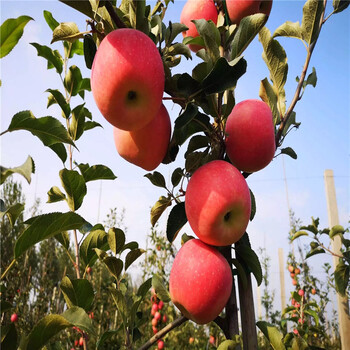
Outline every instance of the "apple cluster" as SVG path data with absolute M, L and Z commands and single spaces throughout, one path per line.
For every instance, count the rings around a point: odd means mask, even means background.
M 94 58 L 91 75 L 91 88 L 95 102 L 101 113 L 109 123 L 114 126 L 114 138 L 116 149 L 122 158 L 148 171 L 155 169 L 164 158 L 167 151 L 171 132 L 171 125 L 169 115 L 162 101 L 165 77 L 162 59 L 154 42 L 145 34 L 139 30 L 128 28 L 122 28 L 110 32 L 102 41 Z
M 164 305 L 163 301 L 158 299 L 154 289 L 152 289 L 152 294 L 151 299 L 152 303 L 151 312 L 152 319 L 151 323 L 153 332 L 155 334 L 158 332 L 159 328 L 162 324 L 165 325 L 167 321 L 167 316 L 162 310 L 164 306 Z M 159 349 L 163 349 L 165 345 L 164 340 L 160 339 L 157 342 L 157 348 Z

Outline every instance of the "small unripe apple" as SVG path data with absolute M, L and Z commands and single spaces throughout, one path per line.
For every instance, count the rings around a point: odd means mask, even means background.
M 218 246 L 225 246 L 230 245 L 238 241 L 244 234 L 250 218 L 251 208 L 251 199 L 248 186 L 242 174 L 230 163 L 220 160 L 214 160 L 198 168 L 193 174 L 187 186 L 185 198 L 185 209 L 188 221 L 192 229 L 199 239 L 208 244 Z
M 74 346 L 77 347 L 79 344 L 79 340 L 75 340 L 74 342 Z
M 153 327 L 157 326 L 158 322 L 158 321 L 159 320 L 154 317 L 151 322 L 152 326 L 155 326 Z
M 161 314 L 157 311 L 154 316 L 154 317 L 156 320 L 160 320 L 161 318 Z
M 298 308 L 300 308 L 300 303 L 296 302 L 298 303 L 295 303 L 295 307 Z
M 291 300 L 291 304 L 294 305 L 295 305 L 296 301 L 294 298 Z
M 158 304 L 159 311 L 160 310 L 163 308 L 164 304 L 162 300 L 160 300 Z
M 207 20 L 212 20 L 215 24 L 217 23 L 218 13 L 215 4 L 213 0 L 188 0 L 185 4 L 182 10 L 180 18 L 180 22 L 185 25 L 190 29 L 182 33 L 184 37 L 189 37 L 187 36 L 195 37 L 199 36 L 197 29 L 195 25 L 191 20 L 203 19 Z M 189 47 L 193 52 L 196 52 L 204 47 L 200 46 L 200 45 L 190 44 Z
M 275 135 L 272 112 L 270 108 L 265 102 L 259 100 L 249 99 L 236 104 L 227 119 L 225 129 L 226 139 L 225 137 L 226 152 L 233 165 L 242 171 L 250 173 L 258 171 L 267 166 L 272 160 L 274 156 L 276 148 L 275 143 Z
M 167 321 L 167 316 L 165 315 L 164 314 L 162 319 L 163 323 L 166 323 Z
M 292 283 L 295 287 L 296 286 L 298 282 L 296 281 L 298 280 L 294 279 L 293 278 Z
M 211 322 L 220 314 L 227 302 L 231 292 L 232 286 L 232 276 L 231 269 L 228 263 L 221 253 L 213 247 L 208 245 L 197 239 L 191 239 L 183 245 L 175 257 L 170 274 L 169 286 L 170 296 L 173 303 L 181 312 L 186 317 L 198 324 L 205 324 Z
M 294 271 L 294 267 L 291 265 L 289 265 L 288 268 L 289 272 L 293 273 L 292 272 Z
M 79 342 L 79 346 L 83 346 L 84 342 L 84 338 L 82 337 L 80 337 Z
M 258 13 L 263 13 L 269 15 L 271 10 L 272 4 L 272 0 L 226 0 L 226 5 L 229 18 L 231 22 L 235 24 L 239 24 L 242 18 L 251 15 Z
M 294 272 L 295 272 L 296 276 L 298 274 L 300 274 L 300 272 L 301 272 L 299 268 L 296 268 Z
M 15 313 L 14 312 L 11 316 L 10 320 L 14 323 L 18 321 L 18 315 Z
M 157 303 L 153 303 L 152 306 L 152 311 L 153 309 L 156 313 L 157 312 L 159 307 Z
M 301 318 L 299 318 L 298 323 L 302 324 L 306 323 L 304 322 L 306 321 Z
M 151 122 L 141 129 L 134 131 L 127 131 L 116 128 L 113 131 L 115 146 L 120 156 L 129 162 L 142 168 L 148 171 L 151 171 L 158 167 L 163 160 L 167 152 L 171 134 L 171 123 L 169 115 L 164 105 L 162 104 L 157 114 Z
M 290 277 L 293 278 L 295 277 L 295 273 L 290 273 Z
M 293 332 L 294 334 L 298 335 L 299 333 L 297 329 L 294 329 Z
M 149 37 L 138 29 L 122 28 L 111 32 L 102 40 L 94 58 L 91 74 L 91 89 L 98 108 L 107 121 L 119 129 L 128 130 L 135 130 L 140 129 L 149 124 L 156 115 L 161 105 L 164 88 L 165 77 L 163 63 L 157 47 Z
M 157 345 L 159 350 L 160 350 L 164 348 L 164 341 L 163 340 L 159 340 Z
M 304 294 L 304 290 L 300 289 L 298 292 L 298 293 L 300 296 L 304 296 L 305 292 Z
M 87 274 L 91 274 L 92 270 L 92 269 L 89 265 L 86 269 Z
M 193 336 L 192 338 L 191 336 L 189 339 L 189 344 L 193 344 L 194 340 Z
M 311 294 L 315 295 L 316 293 L 316 289 L 312 288 L 311 290 Z

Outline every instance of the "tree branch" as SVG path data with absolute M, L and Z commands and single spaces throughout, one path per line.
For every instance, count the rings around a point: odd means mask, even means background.
M 182 316 L 170 323 L 158 332 L 150 339 L 143 345 L 137 350 L 145 350 L 149 348 L 160 339 L 169 332 L 173 329 L 179 326 L 188 320 L 185 316 Z
M 108 12 L 115 24 L 116 24 L 117 28 L 126 28 L 126 25 L 120 19 L 114 10 L 114 9 L 110 1 L 108 0 L 109 1 L 105 1 L 105 6 Z

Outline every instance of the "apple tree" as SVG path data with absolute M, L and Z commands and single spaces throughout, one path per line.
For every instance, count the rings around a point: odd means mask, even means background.
M 52 42 L 62 41 L 62 52 L 38 43 L 31 43 L 39 56 L 47 60 L 47 68 L 56 70 L 62 82 L 61 89 L 49 86 L 47 107 L 57 105 L 61 110 L 61 120 L 54 117 L 35 117 L 30 110 L 18 112 L 2 134 L 22 129 L 31 132 L 62 161 L 63 168 L 59 172 L 61 185 L 54 184 L 48 191 L 48 203 L 67 202 L 67 211 L 38 215 L 25 221 L 26 228 L 15 241 L 13 261 L 2 274 L 4 285 L 8 284 L 7 273 L 24 253 L 38 243 L 53 237 L 64 247 L 75 270 L 75 276 L 64 276 L 60 284 L 67 308 L 62 314 L 47 314 L 33 328 L 29 334 L 21 334 L 21 349 L 40 349 L 62 330 L 76 329 L 81 335 L 80 346 L 101 348 L 110 339 L 118 338 L 118 345 L 130 350 L 139 344 L 139 350 L 149 348 L 155 344 L 161 349 L 167 344 L 160 339 L 190 319 L 199 323 L 214 322 L 222 331 L 226 339 L 218 346 L 221 350 L 234 348 L 257 349 L 257 325 L 275 349 L 295 348 L 306 341 L 296 333 L 289 333 L 284 337 L 270 324 L 255 319 L 252 285 L 252 274 L 259 285 L 263 278 L 259 259 L 251 247 L 247 225 L 254 218 L 256 210 L 254 196 L 244 179 L 267 166 L 274 156 L 285 153 L 296 160 L 297 156 L 292 148 L 284 146 L 285 138 L 292 129 L 299 127 L 294 110 L 308 85 L 316 86 L 316 71 L 309 69 L 310 60 L 324 26 L 331 16 L 346 9 L 350 2 L 334 0 L 329 15 L 327 1 L 307 0 L 303 7 L 301 22 L 281 24 L 272 34 L 266 26 L 273 1 L 242 1 L 244 8 L 235 8 L 235 0 L 189 0 L 180 18 L 165 24 L 165 13 L 172 4 L 170 0 L 160 0 L 152 7 L 142 0 L 104 1 L 60 1 L 87 17 L 88 30 L 80 31 L 77 24 L 70 21 L 59 23 L 50 12 L 44 11 L 45 20 L 52 31 Z M 82 205 L 87 194 L 87 182 L 99 180 L 114 180 L 116 176 L 111 169 L 101 164 L 82 163 L 75 157 L 80 137 L 100 125 L 83 103 L 91 90 L 102 115 L 116 128 L 115 137 L 117 149 L 123 158 L 150 172 L 145 175 L 153 185 L 164 189 L 164 193 L 151 209 L 151 225 L 155 225 L 168 208 L 166 236 L 171 244 L 188 221 L 198 239 L 183 234 L 183 245 L 177 256 L 179 269 L 170 276 L 170 293 L 161 277 L 156 274 L 144 281 L 137 290 L 130 290 L 126 271 L 145 251 L 134 241 L 130 242 L 122 229 L 88 222 L 76 212 Z M 102 334 L 89 315 L 96 293 L 88 275 L 98 260 L 107 270 L 111 281 L 108 290 L 118 312 L 113 327 Z M 248 64 L 242 54 L 257 35 L 262 46 L 262 56 L 271 75 L 261 81 L 259 95 L 262 101 L 248 100 L 236 103 L 235 95 Z M 140 310 L 152 286 L 156 303 L 168 304 L 172 300 L 183 314 L 160 329 L 146 342 L 141 331 L 150 317 Z M 277 37 L 297 38 L 306 46 L 305 62 L 288 106 L 285 88 L 288 72 L 287 56 Z M 2 25 L 1 45 L 7 44 L 5 38 L 19 39 L 18 34 L 29 19 L 23 16 Z M 167 111 L 160 113 L 163 99 L 178 104 L 181 110 L 169 132 Z M 182 60 L 191 58 L 194 53 L 202 60 L 191 72 L 173 73 Z M 17 171 L 27 176 L 34 170 L 33 161 L 30 157 L 22 168 L 1 168 L 3 178 Z M 160 163 L 170 164 L 176 161 L 182 164 L 172 172 L 169 184 L 161 173 L 155 170 Z M 69 64 L 73 55 L 83 55 L 87 69 L 91 69 L 91 79 L 83 76 L 78 66 Z M 223 271 L 215 285 L 206 282 L 203 271 L 197 272 L 204 266 L 213 276 L 218 265 Z M 6 215 L 16 219 L 24 208 L 19 205 L 7 209 Z M 193 278 L 186 277 L 186 256 L 192 256 Z M 14 339 L 17 330 L 12 327 L 4 337 Z M 154 146 L 153 140 L 166 135 L 160 147 Z M 157 118 L 167 120 L 158 130 L 160 122 L 148 127 Z M 205 250 L 215 264 L 203 260 Z M 150 112 L 146 119 L 141 118 L 146 107 Z M 185 305 L 191 290 L 193 303 Z M 149 163 L 160 148 L 156 163 Z M 241 328 L 238 323 L 238 310 L 241 310 Z M 179 159 L 180 149 L 184 149 L 184 159 Z M 213 300 L 216 292 L 220 304 Z M 190 186 L 196 189 L 191 196 Z M 195 303 L 200 296 L 202 303 Z

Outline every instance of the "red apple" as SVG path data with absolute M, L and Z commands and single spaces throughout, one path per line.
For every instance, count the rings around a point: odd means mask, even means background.
M 185 25 L 190 29 L 182 33 L 184 37 L 189 37 L 187 36 L 195 37 L 199 36 L 197 29 L 195 25 L 191 20 L 203 19 L 207 20 L 212 20 L 215 24 L 217 23 L 218 13 L 217 9 L 213 0 L 188 0 L 184 6 L 182 10 L 180 18 L 180 22 Z M 193 52 L 196 52 L 204 47 L 200 46 L 200 45 L 190 44 L 189 47 Z
M 185 316 L 198 324 L 205 324 L 210 322 L 216 318 L 221 312 L 226 304 L 230 295 L 232 287 L 232 276 L 231 269 L 228 263 L 218 250 L 208 245 L 197 239 L 191 239 L 184 244 L 179 251 L 174 260 L 170 275 L 169 286 L 170 296 L 173 303 L 182 313 Z
M 299 268 L 296 268 L 295 271 L 296 276 L 297 274 L 301 274 L 299 273 L 301 272 Z
M 158 322 L 158 319 L 154 318 L 153 318 L 151 322 L 152 326 L 155 326 L 153 327 L 157 326 Z
M 79 346 L 83 346 L 84 342 L 84 338 L 82 337 L 80 337 L 79 342 Z
M 155 334 L 159 331 L 158 330 L 155 326 L 152 326 L 153 333 Z
M 162 105 L 156 116 L 151 122 L 141 129 L 134 131 L 127 131 L 116 128 L 114 128 L 114 140 L 116 148 L 120 156 L 129 162 L 142 168 L 148 171 L 154 170 L 161 163 L 165 156 L 169 145 L 171 130 L 171 124 L 169 115 L 164 105 Z
M 94 58 L 91 75 L 91 88 L 96 104 L 103 116 L 114 126 L 124 130 L 137 130 L 147 125 L 157 114 L 161 105 L 165 79 L 162 59 L 154 42 L 144 33 L 136 29 L 122 28 L 110 32 L 102 41 Z
M 194 342 L 194 338 L 192 337 L 190 337 L 189 340 L 189 344 L 192 344 Z
M 157 321 L 161 319 L 161 314 L 157 311 L 154 316 L 154 317 Z
M 210 335 L 209 339 L 209 343 L 213 345 L 215 344 L 215 337 L 212 335 Z
M 15 313 L 14 312 L 11 316 L 10 320 L 14 323 L 18 321 L 18 315 Z
M 293 273 L 294 269 L 295 268 L 291 265 L 289 265 L 288 268 L 289 272 Z
M 316 289 L 313 288 L 311 291 L 311 294 L 315 295 L 316 293 Z
M 295 277 L 295 273 L 290 273 L 290 277 L 293 278 Z
M 300 289 L 298 292 L 299 296 L 304 296 L 305 292 L 304 294 L 304 290 Z
M 162 300 L 160 300 L 158 304 L 158 309 L 161 310 L 163 308 L 164 304 Z
M 295 287 L 296 286 L 298 282 L 297 281 L 296 279 L 292 279 L 292 283 Z
M 91 274 L 92 270 L 92 269 L 89 265 L 86 269 L 87 274 Z
M 230 245 L 238 241 L 244 234 L 249 221 L 251 209 L 251 199 L 248 186 L 244 178 L 238 170 L 229 163 L 221 160 L 214 160 L 202 166 L 194 172 L 188 184 L 185 197 L 185 208 L 188 221 L 195 234 L 204 242 L 211 245 L 220 246 Z
M 299 333 L 297 329 L 294 329 L 293 332 L 294 334 L 298 335 Z
M 269 15 L 271 11 L 272 5 L 272 0 L 265 0 L 261 1 L 257 0 L 226 0 L 226 5 L 229 18 L 231 22 L 235 24 L 239 24 L 242 18 L 251 15 L 258 13 L 263 13 Z
M 160 349 L 160 350 L 164 348 L 164 341 L 162 340 L 158 340 L 158 349 Z
M 273 116 L 270 107 L 264 102 L 259 100 L 249 99 L 241 102 L 236 105 L 227 119 L 225 130 L 226 136 L 225 142 L 227 154 L 233 165 L 237 167 L 239 170 L 251 173 L 262 169 L 268 165 L 274 157 L 275 149 L 275 137 L 273 121 Z
M 163 315 L 162 322 L 165 323 L 167 322 L 167 316 L 165 315 Z

